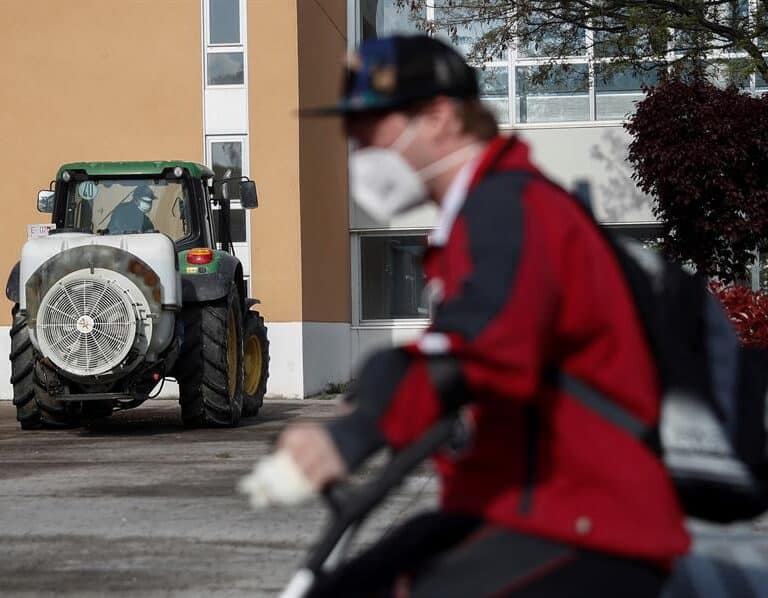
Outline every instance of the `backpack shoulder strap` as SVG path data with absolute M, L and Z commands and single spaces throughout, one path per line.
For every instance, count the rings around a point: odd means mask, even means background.
M 550 367 L 544 377 L 546 382 L 566 392 L 573 399 L 609 423 L 619 428 L 644 444 L 658 456 L 662 453 L 658 426 L 649 426 L 623 407 L 594 387 L 558 368 Z
M 545 377 L 548 382 L 562 389 L 584 406 L 598 414 L 604 419 L 628 433 L 634 437 L 642 440 L 648 437 L 650 433 L 650 427 L 621 406 L 590 385 L 560 369 L 552 368 Z

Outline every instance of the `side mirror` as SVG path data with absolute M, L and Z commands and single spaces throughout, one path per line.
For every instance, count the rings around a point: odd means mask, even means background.
M 55 192 L 51 190 L 42 190 L 38 192 L 37 207 L 39 212 L 46 213 L 53 213 L 54 209 L 54 200 Z
M 241 206 L 246 209 L 252 209 L 258 207 L 258 201 L 257 190 L 255 184 L 252 180 L 240 181 L 240 198 Z

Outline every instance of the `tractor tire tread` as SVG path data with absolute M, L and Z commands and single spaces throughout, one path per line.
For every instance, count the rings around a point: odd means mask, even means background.
M 241 317 L 236 287 L 233 285 L 228 296 L 220 300 L 188 308 L 182 311 L 182 320 L 184 324 L 184 338 L 180 355 L 177 362 L 176 375 L 180 388 L 180 400 L 183 423 L 189 427 L 213 426 L 221 427 L 238 425 L 242 410 L 242 382 L 230 401 L 228 383 L 227 344 L 229 340 L 227 332 L 229 310 L 236 309 L 237 330 L 241 330 Z M 242 347 L 238 356 L 238 367 L 242 368 Z M 242 343 L 242 335 L 239 331 L 238 342 Z M 238 375 L 242 379 L 242 372 Z
M 11 340 L 11 382 L 13 386 L 13 404 L 16 408 L 18 420 L 22 430 L 31 430 L 51 427 L 53 428 L 72 427 L 79 424 L 79 419 L 71 413 L 67 413 L 66 405 L 50 394 L 47 387 L 40 380 L 38 369 L 45 367 L 58 383 L 58 376 L 51 370 L 40 363 L 31 342 L 27 328 L 27 318 L 19 313 L 18 303 L 12 310 L 13 322 L 10 332 Z
M 268 330 L 265 324 L 264 319 L 258 311 L 252 310 L 245 313 L 244 326 L 246 339 L 251 334 L 257 336 L 261 345 L 261 355 L 262 359 L 261 368 L 261 373 L 257 387 L 251 395 L 244 386 L 243 392 L 243 415 L 247 417 L 252 417 L 257 415 L 263 404 L 269 372 L 269 363 L 270 359 L 269 350 L 270 343 L 268 339 Z
M 17 384 L 27 377 L 33 372 L 34 368 L 34 363 L 28 362 L 21 365 L 21 370 L 13 372 L 10 379 L 10 383 L 13 385 Z

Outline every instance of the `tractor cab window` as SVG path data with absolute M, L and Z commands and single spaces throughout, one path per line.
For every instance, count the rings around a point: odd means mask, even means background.
M 100 179 L 73 182 L 68 185 L 66 218 L 65 226 L 93 233 L 108 234 L 126 234 L 152 232 L 162 232 L 177 241 L 190 235 L 192 231 L 191 208 L 186 188 L 181 181 L 158 179 Z

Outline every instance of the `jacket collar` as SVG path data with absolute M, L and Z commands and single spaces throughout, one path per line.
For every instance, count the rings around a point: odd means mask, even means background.
M 465 165 L 457 174 L 442 199 L 436 228 L 429 235 L 429 247 L 441 247 L 447 244 L 453 225 L 467 198 L 469 191 L 477 185 L 486 175 L 495 170 L 511 168 L 525 170 L 535 170 L 528 157 L 528 149 L 526 145 L 514 136 L 499 136 L 489 142 L 483 153 Z
M 440 204 L 437 226 L 429 235 L 428 242 L 431 247 L 443 247 L 447 242 L 455 220 L 465 201 L 473 178 L 478 166 L 484 155 L 484 153 L 465 164 L 453 179 Z

